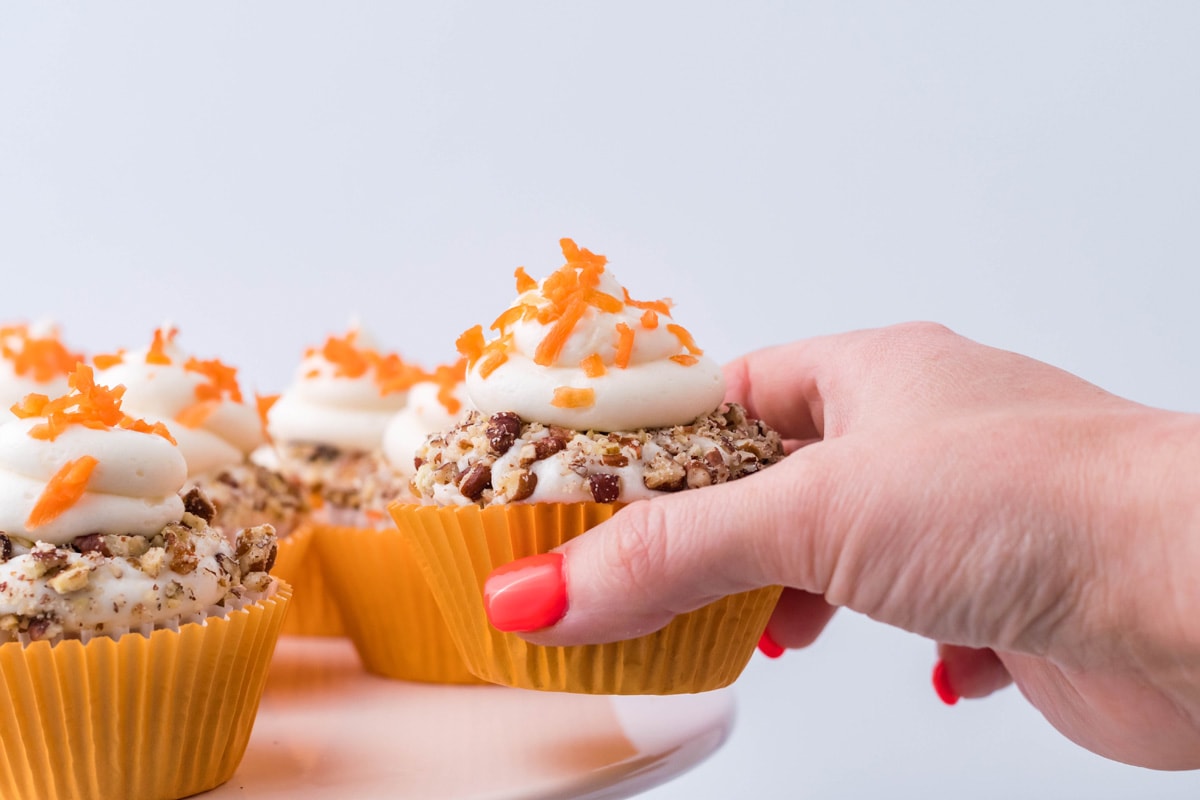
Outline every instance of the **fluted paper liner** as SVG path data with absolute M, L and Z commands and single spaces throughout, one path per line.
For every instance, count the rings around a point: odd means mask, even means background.
M 394 504 L 389 511 L 411 545 L 470 671 L 493 683 L 522 688 L 600 694 L 667 694 L 703 692 L 727 686 L 737 678 L 753 653 L 782 589 L 769 587 L 727 597 L 676 618 L 662 630 L 637 638 L 601 645 L 550 647 L 536 645 L 490 627 L 483 605 L 483 585 L 491 570 L 516 559 L 548 551 L 611 517 L 620 505 L 591 503 L 447 507 Z
M 270 573 L 292 585 L 295 594 L 282 631 L 282 635 L 321 636 L 345 636 L 346 632 L 337 603 L 331 593 L 314 544 L 318 525 L 303 525 L 285 537 L 279 539 L 276 560 Z
M 291 592 L 282 582 L 274 595 L 224 616 L 153 632 L 149 637 L 132 632 L 115 639 L 100 636 L 84 644 L 78 640 L 0 644 L 0 678 L 5 686 L 0 701 L 0 796 L 8 800 L 172 800 L 208 790 L 228 780 L 239 765 L 250 735 L 272 655 Z
M 408 543 L 395 528 L 320 527 L 314 544 L 326 574 L 329 587 L 340 608 L 346 629 L 367 671 L 393 679 L 439 683 L 482 684 L 466 667 Z

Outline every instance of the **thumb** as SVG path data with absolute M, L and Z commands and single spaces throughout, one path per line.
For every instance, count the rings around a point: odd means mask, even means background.
M 562 558 L 548 562 L 543 555 L 510 563 L 490 575 L 483 592 L 489 617 L 495 627 L 516 632 L 536 644 L 557 645 L 610 642 L 640 636 L 664 627 L 672 618 L 731 594 L 785 582 L 778 548 L 792 528 L 804 529 L 798 517 L 808 498 L 795 473 L 807 462 L 801 451 L 760 473 L 728 483 L 632 503 L 605 522 L 557 549 Z M 539 605 L 550 610 L 548 615 L 510 614 L 517 602 L 526 609 Z M 555 574 L 551 579 L 526 580 L 536 572 L 544 577 L 548 569 Z M 547 604 L 530 592 L 557 596 Z

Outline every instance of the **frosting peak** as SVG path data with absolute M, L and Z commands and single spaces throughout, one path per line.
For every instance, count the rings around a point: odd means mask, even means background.
M 12 409 L 19 418 L 0 426 L 0 530 L 31 539 L 60 544 L 87 533 L 154 534 L 168 522 L 180 519 L 183 505 L 177 494 L 186 476 L 185 461 L 164 427 L 127 416 L 120 406 L 124 388 L 96 385 L 91 368 L 80 363 L 69 379 L 72 392 L 52 400 L 44 395 L 32 394 Z
M 374 451 L 381 446 L 384 431 L 392 415 L 404 405 L 408 389 L 424 376 L 420 369 L 404 361 L 398 354 L 381 352 L 359 328 L 352 328 L 345 336 L 329 336 L 322 347 L 309 349 L 296 374 L 294 381 L 268 411 L 268 432 L 276 443 L 318 443 L 356 451 Z
M 457 342 L 460 352 L 468 358 L 467 391 L 474 405 L 487 415 L 512 410 L 524 419 L 585 430 L 628 430 L 684 424 L 714 410 L 722 402 L 725 387 L 720 367 L 704 355 L 687 329 L 671 321 L 670 300 L 635 301 L 606 269 L 607 259 L 563 238 L 560 243 L 566 263 L 538 284 L 520 268 L 515 272 L 518 298 L 491 324 L 496 337 L 487 343 L 480 325 L 465 332 Z
M 68 390 L 67 377 L 83 358 L 82 354 L 70 350 L 61 341 L 56 327 L 48 324 L 35 326 L 18 324 L 0 326 L 0 407 L 7 408 L 30 392 L 40 392 L 51 395 L 58 395 Z
M 175 343 L 178 330 L 161 328 L 155 331 L 150 346 L 143 351 L 96 356 L 95 361 L 106 381 L 125 385 L 124 405 L 132 413 L 163 422 L 177 440 L 187 462 L 189 474 L 194 476 L 239 463 L 265 439 L 256 407 L 245 402 L 237 378 L 237 370 L 216 359 L 204 360 L 189 356 Z

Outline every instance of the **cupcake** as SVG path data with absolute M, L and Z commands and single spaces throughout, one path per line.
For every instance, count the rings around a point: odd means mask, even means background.
M 188 470 L 166 426 L 130 417 L 121 409 L 122 388 L 96 385 L 91 368 L 80 364 L 70 378 L 71 393 L 55 399 L 32 393 L 13 409 L 19 419 L 0 425 L 0 615 L 0 670 L 4 683 L 0 740 L 8 757 L 0 761 L 0 795 L 9 798 L 179 798 L 210 789 L 231 777 L 244 751 L 290 591 L 268 575 L 275 552 L 275 535 L 269 524 L 227 533 L 209 525 L 215 510 L 198 489 L 180 495 Z
M 335 535 L 338 531 L 378 527 L 386 521 L 386 505 L 407 490 L 406 481 L 396 476 L 381 452 L 384 431 L 392 417 L 405 405 L 408 387 L 421 376 L 420 370 L 404 362 L 397 354 L 381 352 L 369 336 L 356 327 L 343 336 L 330 336 L 321 348 L 310 348 L 296 371 L 293 382 L 267 410 L 267 431 L 272 443 L 269 450 L 255 457 L 261 463 L 270 463 L 303 492 L 312 507 L 305 532 L 313 537 L 308 552 L 288 578 L 298 589 L 287 632 L 308 635 L 341 636 L 347 632 L 336 603 L 329 591 L 316 549 L 316 539 Z
M 429 374 L 394 355 L 382 353 L 364 334 L 354 329 L 344 337 L 331 337 L 322 348 L 309 351 L 294 380 L 268 414 L 268 426 L 281 469 L 303 484 L 314 495 L 313 549 L 306 575 L 320 584 L 326 601 L 320 627 L 313 626 L 309 633 L 346 633 L 352 640 L 367 671 L 394 679 L 446 683 L 479 682 L 465 669 L 408 547 L 390 523 L 384 510 L 397 498 L 408 496 L 413 454 L 395 440 L 406 435 L 403 422 L 393 426 L 392 448 L 397 460 L 390 461 L 383 447 L 385 433 L 396 417 L 401 415 L 415 388 L 419 399 L 434 385 L 433 400 L 451 399 L 457 382 L 453 367 Z M 422 400 L 422 406 L 429 414 L 436 412 Z
M 734 681 L 752 654 L 781 589 L 772 587 L 729 597 L 679 617 L 662 630 L 643 637 L 597 646 L 542 647 L 488 626 L 481 589 L 489 572 L 510 561 L 550 550 L 611 516 L 627 503 L 738 479 L 770 466 L 784 457 L 780 436 L 734 404 L 723 404 L 725 386 L 720 368 L 700 350 L 689 331 L 674 322 L 669 301 L 635 301 L 607 270 L 605 258 L 562 240 L 566 264 L 539 283 L 517 269 L 517 300 L 490 326 L 496 335 L 488 342 L 478 325 L 459 338 L 459 349 L 468 358 L 467 393 L 476 410 L 455 427 L 430 437 L 417 455 L 413 487 L 422 503 L 393 505 L 393 517 L 410 542 L 470 670 L 488 681 L 525 688 L 620 694 L 697 692 L 718 688 Z
M 83 356 L 67 348 L 61 341 L 56 327 L 48 324 L 33 325 L 16 324 L 0 326 L 0 408 L 7 410 L 29 393 L 39 393 L 56 397 L 68 391 L 67 379 Z

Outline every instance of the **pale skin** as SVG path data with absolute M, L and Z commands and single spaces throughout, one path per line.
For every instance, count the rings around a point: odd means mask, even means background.
M 604 642 L 649 632 L 719 596 L 779 583 L 787 588 L 769 624 L 770 637 L 787 649 L 807 646 L 842 605 L 936 641 L 951 685 L 964 698 L 981 698 L 1013 682 L 1059 731 L 1081 745 L 1110 758 L 1159 769 L 1200 768 L 1200 416 L 1154 409 L 1120 398 L 1046 364 L 972 342 L 936 325 L 920 323 L 803 341 L 754 353 L 727 365 L 728 397 L 778 429 L 795 451 L 777 465 L 741 481 L 632 504 L 608 522 L 563 547 L 569 611 L 557 624 L 522 636 L 543 645 Z

